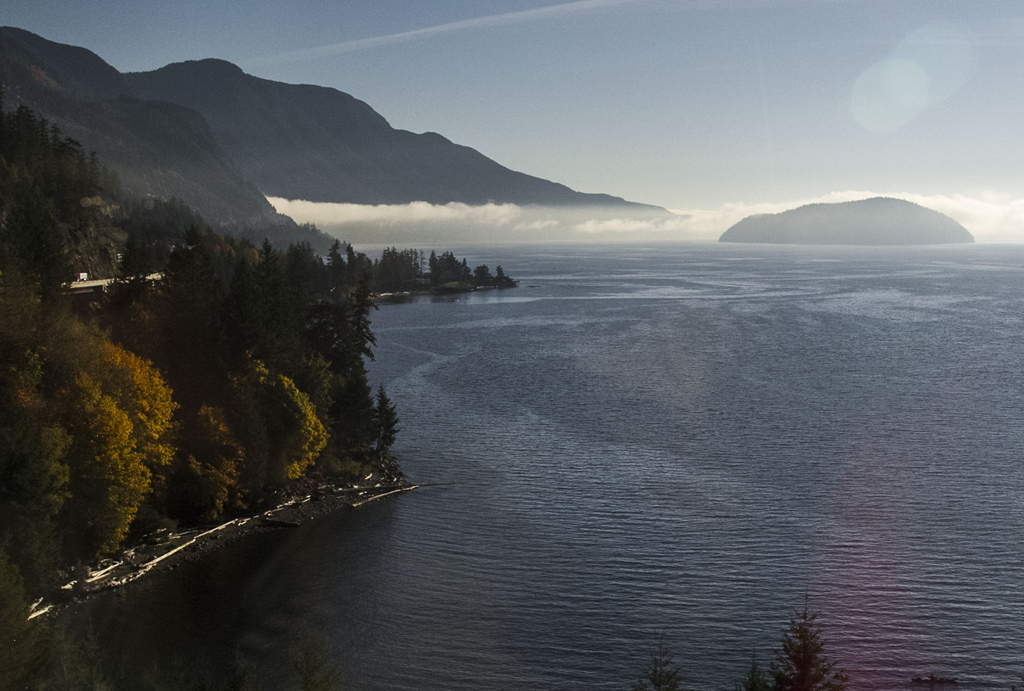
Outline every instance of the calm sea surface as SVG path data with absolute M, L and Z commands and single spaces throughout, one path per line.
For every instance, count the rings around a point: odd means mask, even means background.
M 924 249 L 780 248 L 759 246 L 667 245 L 651 247 L 468 250 L 470 265 L 499 263 L 522 283 L 520 289 L 384 306 L 373 316 L 378 345 L 371 373 L 398 404 L 402 430 L 396 449 L 411 480 L 440 485 L 225 547 L 202 562 L 137 585 L 92 607 L 93 627 L 126 661 L 159 654 L 188 660 L 224 657 L 237 646 L 280 680 L 288 676 L 288 649 L 305 631 L 322 640 L 349 689 L 483 690 L 534 689 L 629 689 L 660 639 L 675 655 L 687 689 L 732 689 L 756 654 L 767 663 L 790 615 L 805 602 L 820 614 L 830 652 L 849 672 L 853 690 L 908 689 L 910 676 L 933 674 L 960 678 L 959 690 L 1007 689 L 1024 667 L 1024 248 L 988 246 Z

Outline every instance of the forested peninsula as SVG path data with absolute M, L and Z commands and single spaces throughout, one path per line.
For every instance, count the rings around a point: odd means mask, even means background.
M 206 525 L 272 508 L 289 487 L 351 482 L 369 476 L 402 480 L 389 451 L 398 431 L 398 413 L 382 387 L 372 391 L 365 370 L 376 343 L 370 320 L 376 292 L 497 287 L 514 284 L 499 266 L 495 277 L 485 265 L 472 270 L 449 253 L 429 255 L 415 250 L 386 250 L 376 262 L 337 240 L 323 258 L 305 242 L 279 248 L 219 234 L 180 200 L 122 195 L 116 176 L 59 129 L 24 106 L 5 113 L 0 89 L 0 608 L 0 688 L 36 687 L 54 674 L 47 629 L 27 620 L 32 600 L 56 593 L 84 565 L 118 553 L 125 546 L 181 526 Z M 75 294 L 79 275 L 112 279 L 102 292 Z

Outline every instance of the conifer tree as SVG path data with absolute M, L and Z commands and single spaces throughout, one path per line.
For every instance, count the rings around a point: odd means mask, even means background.
M 805 604 L 803 611 L 796 614 L 791 620 L 787 631 L 783 636 L 782 645 L 770 667 L 776 691 L 844 691 L 849 678 L 843 669 L 837 669 L 837 662 L 829 660 L 825 653 L 820 629 L 815 622 L 817 614 L 810 612 Z
M 396 412 L 396 408 L 387 395 L 382 384 L 378 389 L 374 411 L 374 427 L 376 432 L 375 449 L 380 454 L 386 453 L 394 443 L 398 430 L 397 424 L 399 420 Z
M 675 666 L 673 657 L 664 648 L 663 642 L 659 642 L 657 650 L 652 653 L 650 665 L 641 678 L 632 686 L 632 691 L 680 691 L 681 675 Z
M 27 596 L 17 569 L 7 556 L 2 545 L 0 545 L 0 689 L 19 689 L 32 688 L 29 684 L 31 671 L 39 665 L 41 629 L 26 620 L 29 610 Z
M 341 254 L 341 245 L 339 240 L 335 240 L 328 251 L 327 263 L 329 274 L 329 294 L 337 299 L 341 297 L 345 290 L 346 280 L 346 263 Z
M 752 657 L 751 666 L 747 674 L 741 683 L 737 685 L 736 691 L 773 691 L 772 679 L 758 666 L 756 655 Z

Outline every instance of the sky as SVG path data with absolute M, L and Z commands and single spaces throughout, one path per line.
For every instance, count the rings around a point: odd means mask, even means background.
M 30 30 L 52 40 L 88 47 L 121 71 L 147 70 L 185 59 L 223 58 L 264 79 L 332 86 L 367 102 L 394 126 L 416 132 L 436 131 L 509 167 L 587 192 L 602 192 L 678 211 L 680 223 L 660 230 L 704 239 L 750 212 L 782 210 L 809 201 L 833 201 L 882 194 L 922 201 L 961 220 L 980 240 L 1024 242 L 1024 3 L 1015 1 L 706 0 L 335 0 L 181 2 L 177 0 L 4 0 L 0 23 Z

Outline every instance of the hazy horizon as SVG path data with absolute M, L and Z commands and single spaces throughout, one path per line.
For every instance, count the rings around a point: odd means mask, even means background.
M 389 246 L 393 244 L 425 243 L 492 244 L 497 242 L 521 244 L 534 243 L 594 241 L 606 242 L 653 241 L 715 242 L 732 225 L 750 215 L 777 213 L 808 204 L 845 202 L 874 197 L 901 198 L 948 215 L 969 230 L 979 244 L 1024 244 L 1024 201 L 996 197 L 974 198 L 963 196 L 922 195 L 851 190 L 818 197 L 787 202 L 754 204 L 732 203 L 709 209 L 671 209 L 674 218 L 634 212 L 620 207 L 543 207 L 506 204 L 469 205 L 455 202 L 443 205 L 420 202 L 389 205 L 370 205 L 318 202 L 267 197 L 276 210 L 301 223 L 312 223 L 332 235 L 363 246 Z
M 55 41 L 88 47 L 121 71 L 142 71 L 190 59 L 223 58 L 262 78 L 335 87 L 366 102 L 396 127 L 416 132 L 435 131 L 508 167 L 586 192 L 605 193 L 670 209 L 688 220 L 644 228 L 634 222 L 631 232 L 707 240 L 747 213 L 778 211 L 812 201 L 883 195 L 913 200 L 956 218 L 982 242 L 1023 242 L 1024 172 L 1017 153 L 1024 148 L 1024 102 L 1018 95 L 1020 65 L 1024 63 L 1024 7 L 1005 1 L 910 3 L 809 0 L 612 0 L 467 2 L 353 2 L 327 7 L 305 0 L 288 5 L 245 8 L 232 2 L 195 8 L 174 0 L 164 3 L 111 0 L 11 0 L 0 20 Z M 627 233 L 606 223 L 589 234 Z

